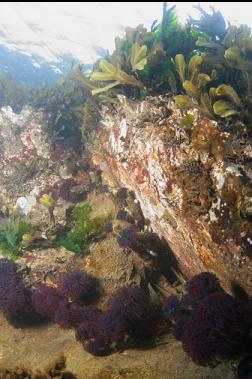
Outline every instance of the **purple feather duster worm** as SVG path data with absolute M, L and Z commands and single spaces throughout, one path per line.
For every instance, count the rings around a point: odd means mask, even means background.
M 176 320 L 181 314 L 182 309 L 181 304 L 178 298 L 179 297 L 172 295 L 174 296 L 169 296 L 169 297 L 165 299 L 163 306 L 163 311 L 166 318 L 172 320 Z
M 34 290 L 32 296 L 32 302 L 36 311 L 43 316 L 51 318 L 55 317 L 54 316 L 54 314 L 60 301 L 62 301 L 62 297 L 59 293 L 57 289 L 46 285 L 41 285 Z
M 83 303 L 87 305 L 97 300 L 99 294 L 98 287 L 98 283 L 97 279 L 81 271 L 74 271 L 68 272 L 62 274 L 59 279 L 58 286 L 59 293 L 66 299 L 75 302 Z
M 197 275 L 196 275 L 191 279 L 187 282 L 186 289 L 188 293 L 192 300 L 193 301 L 197 301 L 202 299 L 211 293 L 216 292 L 222 291 L 219 280 L 215 274 L 208 272 L 203 272 Z
M 145 291 L 141 287 L 133 286 L 125 287 L 118 290 L 110 299 L 108 303 L 109 309 L 118 317 L 124 318 L 127 323 L 130 324 L 143 318 L 146 311 L 146 305 L 149 299 Z
M 233 358 L 237 356 L 241 352 L 247 341 L 249 328 L 244 319 L 243 307 L 231 296 L 225 293 L 215 292 L 206 297 L 198 306 L 193 313 L 190 320 L 186 325 L 186 329 L 183 333 L 182 338 L 183 346 L 185 350 L 191 357 L 194 362 L 200 365 L 209 365 L 220 359 Z

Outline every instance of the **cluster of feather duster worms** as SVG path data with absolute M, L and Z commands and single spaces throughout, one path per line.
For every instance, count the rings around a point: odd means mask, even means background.
M 196 364 L 204 366 L 213 366 L 225 359 L 241 359 L 238 369 L 238 379 L 252 379 L 252 339 L 251 335 L 252 325 L 252 299 L 247 296 L 232 296 L 223 290 L 217 277 L 213 273 L 205 272 L 195 276 L 187 282 L 183 295 L 177 296 L 173 295 L 166 298 L 161 306 L 153 305 L 148 292 L 138 286 L 126 286 L 118 290 L 110 297 L 104 311 L 96 306 L 101 294 L 101 288 L 98 280 L 89 274 L 78 270 L 61 273 L 53 287 L 43 283 L 31 291 L 24 284 L 15 262 L 7 259 L 0 259 L 0 311 L 13 326 L 32 324 L 51 319 L 63 328 L 74 328 L 76 340 L 83 344 L 85 350 L 96 356 L 102 356 L 126 347 L 129 341 L 137 342 L 146 339 L 154 339 L 168 329 L 169 324 L 175 338 L 181 342 L 184 349 Z
M 182 342 L 182 346 L 187 353 L 196 364 L 204 366 L 213 366 L 225 359 L 234 359 L 242 357 L 246 354 L 251 351 L 252 345 L 251 333 L 252 325 L 252 299 L 235 297 L 225 292 L 215 274 L 207 272 L 203 272 L 189 280 L 186 285 L 186 291 L 180 298 L 177 296 L 171 296 L 166 299 L 163 306 L 164 315 L 172 322 L 172 332 L 175 338 Z M 252 366 L 248 362 L 252 363 L 251 356 L 244 359 L 239 365 L 238 374 L 238 379 L 247 379 L 252 378 Z
M 124 344 L 131 338 L 151 338 L 160 332 L 160 326 L 164 322 L 161 307 L 158 312 L 153 312 L 148 293 L 139 286 L 129 286 L 121 288 L 110 297 L 105 311 L 98 308 L 94 305 L 100 297 L 100 286 L 98 280 L 92 276 L 82 271 L 71 271 L 60 274 L 55 286 L 50 286 L 43 283 L 31 291 L 26 289 L 17 270 L 16 264 L 12 261 L 5 259 L 0 259 L 0 312 L 15 326 L 20 326 L 21 318 L 24 325 L 28 324 L 28 319 L 44 321 L 51 320 L 55 322 L 62 328 L 75 328 L 76 340 L 82 343 L 85 349 L 92 354 L 99 356 L 109 354 Z

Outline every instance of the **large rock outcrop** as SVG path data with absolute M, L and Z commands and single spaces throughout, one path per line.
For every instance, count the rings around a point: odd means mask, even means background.
M 90 147 L 93 163 L 101 169 L 103 179 L 112 191 L 124 186 L 132 190 L 140 204 L 144 215 L 149 220 L 152 230 L 168 242 L 183 272 L 189 276 L 205 270 L 215 271 L 224 281 L 236 280 L 247 289 L 252 289 L 251 261 L 252 253 L 252 189 L 251 185 L 252 171 L 252 146 L 242 126 L 228 127 L 206 119 L 193 110 L 194 120 L 191 125 L 174 106 L 169 99 L 161 97 L 150 97 L 142 101 L 131 101 L 119 96 L 120 105 L 114 110 L 103 107 L 100 128 L 90 140 Z

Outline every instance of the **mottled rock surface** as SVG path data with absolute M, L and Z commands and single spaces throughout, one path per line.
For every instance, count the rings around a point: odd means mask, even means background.
M 102 170 L 102 179 L 112 191 L 123 186 L 133 191 L 145 217 L 149 220 L 152 230 L 167 241 L 184 273 L 189 276 L 207 270 L 214 271 L 225 281 L 236 280 L 248 289 L 252 290 L 252 240 L 251 217 L 252 192 L 251 181 L 252 176 L 251 163 L 251 141 L 240 132 L 231 128 L 227 129 L 213 121 L 206 120 L 195 112 L 195 120 L 190 129 L 181 126 L 181 114 L 168 99 L 160 97 L 148 98 L 142 102 L 127 100 L 120 96 L 120 104 L 115 112 L 104 107 L 100 128 L 90 141 L 90 149 L 93 163 Z

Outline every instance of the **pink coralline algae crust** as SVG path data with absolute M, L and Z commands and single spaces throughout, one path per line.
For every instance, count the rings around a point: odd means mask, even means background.
M 189 277 L 203 271 L 215 271 L 227 283 L 233 273 L 245 289 L 251 289 L 251 265 L 248 259 L 252 256 L 251 217 L 251 208 L 250 203 L 251 195 L 249 159 L 243 154 L 244 146 L 250 149 L 250 140 L 245 141 L 229 130 L 223 132 L 222 125 L 199 114 L 195 109 L 193 115 L 197 121 L 192 129 L 192 136 L 182 125 L 181 120 L 183 116 L 171 100 L 163 96 L 147 97 L 142 101 L 131 101 L 121 95 L 116 112 L 109 112 L 106 107 L 101 113 L 102 117 L 101 126 L 89 147 L 93 163 L 101 169 L 105 183 L 116 188 L 127 188 L 129 192 L 133 191 L 145 217 L 153 231 L 166 240 L 174 254 L 183 272 Z M 165 102 L 170 111 L 162 124 L 158 124 L 156 117 Z

